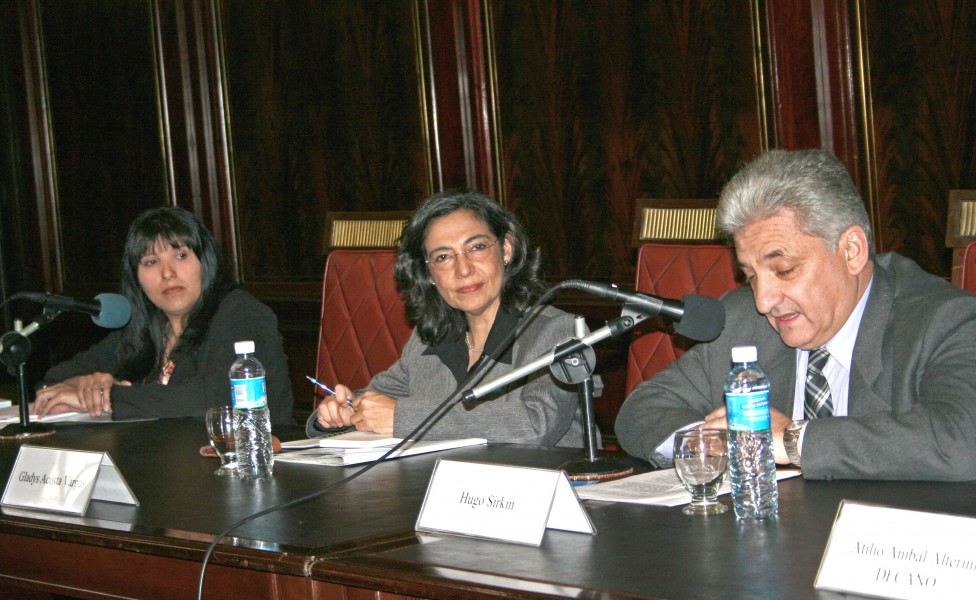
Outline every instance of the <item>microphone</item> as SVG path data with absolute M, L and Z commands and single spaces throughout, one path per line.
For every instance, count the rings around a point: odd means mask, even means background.
M 573 354 L 584 350 L 609 337 L 618 336 L 633 328 L 636 320 L 628 315 L 610 321 L 603 327 L 579 339 L 571 338 L 563 341 L 553 350 L 522 366 L 483 385 L 462 392 L 462 401 L 466 404 L 482 398 L 488 394 L 498 390 L 507 385 Z
M 13 295 L 10 300 L 22 299 L 40 303 L 49 308 L 60 311 L 65 310 L 73 310 L 92 315 L 92 320 L 96 325 L 106 328 L 118 328 L 124 326 L 129 320 L 131 316 L 131 306 L 126 297 L 118 294 L 104 293 L 97 295 L 94 300 L 79 300 L 68 297 L 36 292 L 21 292 Z
M 724 328 L 725 320 L 725 310 L 721 302 L 711 296 L 692 294 L 683 296 L 681 301 L 661 298 L 651 295 L 623 289 L 616 286 L 581 280 L 566 280 L 557 287 L 576 289 L 598 296 L 622 303 L 627 307 L 647 316 L 660 315 L 675 322 L 675 332 L 696 341 L 706 342 L 713 340 L 719 336 Z

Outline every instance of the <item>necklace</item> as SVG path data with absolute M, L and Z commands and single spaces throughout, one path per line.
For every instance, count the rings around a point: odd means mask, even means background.
M 468 330 L 465 334 L 465 341 L 468 348 L 470 352 L 477 353 L 481 353 L 483 350 L 483 348 L 478 348 L 474 347 L 472 340 L 471 335 Z

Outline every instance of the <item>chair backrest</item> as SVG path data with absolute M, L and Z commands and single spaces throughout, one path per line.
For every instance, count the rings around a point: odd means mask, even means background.
M 649 242 L 716 243 L 726 239 L 716 228 L 716 210 L 717 199 L 663 199 L 641 198 L 636 200 L 632 245 L 636 247 Z
M 969 243 L 976 240 L 976 190 L 950 190 L 947 217 L 946 246 L 952 250 L 952 261 L 951 282 L 962 287 L 959 279 L 961 274 L 964 250 Z
M 679 298 L 690 293 L 719 297 L 727 291 L 739 286 L 733 248 L 725 245 L 661 244 L 645 244 L 638 250 L 636 285 L 636 290 L 668 298 Z M 633 339 L 629 347 L 626 389 L 628 396 L 635 386 L 661 370 L 682 354 L 692 342 L 663 331 L 651 331 Z
M 410 211 L 354 212 L 341 212 L 331 211 L 326 214 L 325 236 L 323 240 L 323 252 L 327 253 L 333 249 L 344 248 L 395 248 L 404 226 L 411 213 Z
M 344 384 L 354 389 L 366 386 L 373 375 L 386 369 L 397 360 L 412 330 L 407 320 L 403 299 L 396 288 L 393 273 L 396 250 L 336 250 L 328 255 L 324 273 L 316 378 L 326 385 Z M 316 395 L 312 405 L 317 405 L 320 396 Z
M 964 249 L 959 278 L 959 286 L 963 289 L 971 293 L 976 294 L 976 240 L 968 244 Z

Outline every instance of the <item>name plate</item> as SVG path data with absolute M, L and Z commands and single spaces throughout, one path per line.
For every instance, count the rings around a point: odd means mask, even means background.
M 976 549 L 971 541 L 976 538 L 976 519 L 972 518 L 899 509 L 848 501 L 841 501 L 815 583 L 815 588 L 820 589 L 897 599 L 970 597 L 976 587 Z
M 120 503 L 140 505 L 108 453 L 60 449 L 23 445 L 20 449 L 9 478 L 0 504 L 6 506 L 80 515 L 84 515 L 91 500 L 102 500 Z
M 595 534 L 595 529 L 563 471 L 443 459 L 438 459 L 416 525 L 416 531 L 458 534 L 539 546 L 547 527 L 575 532 Z

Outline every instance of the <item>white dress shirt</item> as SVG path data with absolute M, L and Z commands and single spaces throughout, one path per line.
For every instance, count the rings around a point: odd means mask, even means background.
M 860 325 L 873 282 L 873 275 L 867 288 L 842 328 L 824 346 L 830 355 L 822 371 L 829 385 L 834 417 L 848 416 L 849 380 L 853 353 Z M 794 396 L 793 420 L 805 420 L 805 382 L 810 350 L 796 349 L 796 382 Z M 801 456 L 806 427 L 804 427 L 797 441 L 797 449 Z
M 848 395 L 849 379 L 854 348 L 860 324 L 873 283 L 873 277 L 867 288 L 842 328 L 824 345 L 830 356 L 822 371 L 830 388 L 834 416 L 846 416 L 848 411 Z M 796 378 L 793 415 L 794 420 L 805 420 L 805 382 L 810 350 L 796 349 Z

